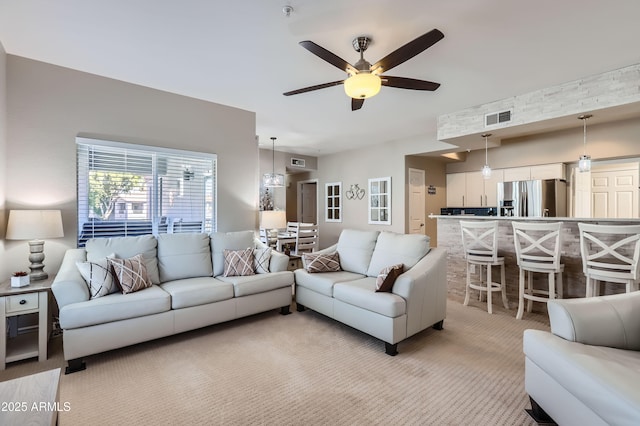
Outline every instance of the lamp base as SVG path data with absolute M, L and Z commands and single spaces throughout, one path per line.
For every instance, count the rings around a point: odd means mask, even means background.
M 43 262 L 45 257 L 43 249 L 44 247 L 44 241 L 40 240 L 34 240 L 29 242 L 30 253 L 29 258 L 30 263 L 29 268 L 31 270 L 30 277 L 30 282 L 44 280 L 48 278 L 48 274 L 43 271 L 44 266 Z

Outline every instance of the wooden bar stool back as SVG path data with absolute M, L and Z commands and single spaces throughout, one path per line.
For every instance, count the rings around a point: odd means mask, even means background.
M 639 271 L 640 245 L 640 225 L 604 225 L 579 223 L 580 239 L 580 246 L 584 272 L 586 279 L 586 297 L 598 296 L 600 292 L 599 285 L 601 281 L 621 284 L 625 285 L 626 292 L 637 291 L 640 278 Z
M 561 262 L 561 234 L 562 222 L 550 223 L 514 222 L 512 223 L 516 256 L 519 269 L 519 300 L 516 318 L 522 319 L 524 311 L 524 303 L 527 299 L 527 312 L 531 312 L 533 301 L 546 303 L 549 299 L 563 298 L 563 287 L 562 274 L 565 266 Z M 534 288 L 533 281 L 533 273 L 542 273 L 548 275 L 548 289 Z M 525 274 L 527 283 L 525 288 Z
M 471 289 L 480 290 L 480 300 L 482 300 L 482 291 L 487 291 L 487 307 L 488 313 L 492 314 L 492 293 L 498 291 L 502 293 L 502 300 L 505 308 L 509 309 L 506 292 L 504 257 L 498 256 L 498 246 L 497 241 L 498 221 L 486 221 L 460 221 L 463 247 L 465 259 L 467 263 L 466 287 L 464 303 L 465 307 L 469 302 Z M 493 282 L 492 277 L 492 266 L 500 266 L 500 283 Z M 478 282 L 471 282 L 471 269 L 472 265 L 477 266 L 479 278 Z M 486 267 L 486 280 L 483 281 L 482 269 Z

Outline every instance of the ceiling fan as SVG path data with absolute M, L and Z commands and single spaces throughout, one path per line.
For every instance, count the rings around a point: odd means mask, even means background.
M 317 44 L 311 41 L 303 41 L 298 43 L 303 47 L 323 60 L 346 72 L 349 76 L 345 79 L 303 88 L 283 93 L 286 96 L 294 95 L 344 84 L 345 92 L 352 98 L 351 103 L 352 112 L 363 107 L 364 100 L 377 94 L 382 86 L 416 90 L 434 91 L 439 87 L 439 83 L 409 78 L 388 76 L 382 74 L 417 55 L 444 38 L 444 34 L 436 28 L 397 49 L 372 65 L 364 59 L 364 53 L 371 42 L 371 38 L 364 36 L 358 37 L 353 40 L 353 48 L 360 53 L 360 59 L 353 65 Z

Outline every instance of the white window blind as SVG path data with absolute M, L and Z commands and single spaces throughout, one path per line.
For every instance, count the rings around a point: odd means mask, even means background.
M 77 138 L 78 247 L 83 247 L 88 239 L 93 238 L 168 233 L 201 232 L 209 233 L 216 230 L 216 155 L 83 138 Z

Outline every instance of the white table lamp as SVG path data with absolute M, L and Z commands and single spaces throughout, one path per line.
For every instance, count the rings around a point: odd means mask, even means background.
M 64 236 L 61 214 L 61 210 L 10 210 L 8 222 L 7 226 L 6 239 L 11 240 L 29 240 L 30 252 L 29 259 L 31 263 L 29 267 L 31 271 L 30 276 L 30 281 L 36 281 L 46 279 L 49 275 L 43 271 L 44 265 L 44 243 L 43 239 L 56 238 L 60 238 Z
M 260 227 L 268 230 L 286 228 L 286 212 L 282 210 L 267 210 L 260 212 Z

